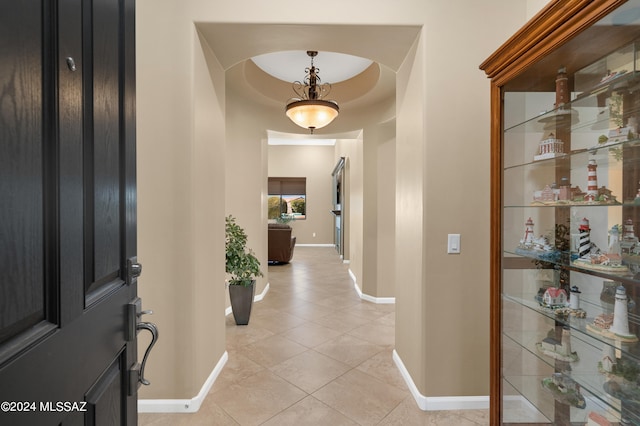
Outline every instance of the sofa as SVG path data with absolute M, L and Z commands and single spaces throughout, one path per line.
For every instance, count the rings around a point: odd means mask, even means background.
M 292 258 L 296 241 L 296 237 L 291 235 L 292 233 L 292 229 L 288 224 L 268 223 L 268 261 L 276 263 L 289 263 Z

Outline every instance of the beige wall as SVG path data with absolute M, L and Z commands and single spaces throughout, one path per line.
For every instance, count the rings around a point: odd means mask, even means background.
M 412 58 L 404 63 L 398 77 L 397 158 L 396 261 L 396 348 L 422 394 L 428 396 L 467 395 L 486 395 L 489 376 L 489 298 L 488 291 L 489 257 L 488 253 L 489 235 L 489 86 L 483 75 L 471 71 L 524 22 L 524 4 L 499 2 L 456 2 L 427 2 L 426 22 Z M 461 255 L 449 255 L 446 251 L 448 233 L 461 233 Z M 444 16 L 456 17 L 457 28 L 452 27 Z M 493 10 L 496 14 L 486 15 L 483 10 Z M 501 25 L 493 25 L 485 19 L 491 20 Z
M 395 297 L 395 185 L 396 179 L 395 146 L 395 138 L 396 134 L 395 121 L 391 121 L 371 128 L 365 128 L 364 132 L 363 167 L 364 198 L 363 203 L 363 265 L 361 289 L 364 294 L 378 298 L 384 298 Z
M 297 220 L 290 223 L 293 228 L 293 234 L 297 239 L 297 244 L 333 244 L 333 217 L 330 211 L 333 207 L 332 200 L 332 178 L 331 173 L 335 165 L 334 160 L 334 146 L 302 146 L 274 145 L 268 147 L 268 175 L 272 177 L 306 177 L 307 204 L 306 209 L 307 216 L 305 220 Z
M 138 39 L 138 51 L 154 50 L 158 43 L 167 45 L 182 44 L 193 46 L 192 67 L 182 67 L 177 61 L 155 69 L 155 56 L 139 58 L 138 63 L 138 180 L 138 257 L 144 268 L 144 278 L 140 280 L 139 293 L 143 300 L 143 309 L 153 309 L 155 315 L 144 318 L 158 325 L 161 337 L 149 360 L 145 374 L 154 384 L 141 390 L 142 397 L 182 398 L 195 396 L 225 350 L 224 340 L 217 336 L 224 336 L 224 301 L 221 297 L 224 277 L 224 261 L 220 254 L 224 252 L 224 204 L 219 202 L 225 188 L 224 165 L 224 80 L 221 68 L 210 50 L 202 44 L 193 28 L 179 34 L 181 38 L 173 39 L 145 31 L 144 27 L 153 26 L 154 13 L 144 3 L 138 5 Z M 144 350 L 148 342 L 147 335 L 140 334 L 139 351 Z
M 265 128 L 258 125 L 249 125 L 249 123 L 261 123 L 260 119 L 253 118 L 264 116 L 262 108 L 237 96 L 227 86 L 226 95 L 226 141 L 224 161 L 226 168 L 226 180 L 224 206 L 226 214 L 234 216 L 240 226 L 244 229 L 248 236 L 247 247 L 253 251 L 261 263 L 261 267 L 264 277 L 257 277 L 256 294 L 262 293 L 268 281 L 267 270 L 267 213 L 266 208 L 267 174 L 266 164 L 267 158 L 267 141 Z M 227 305 L 231 306 L 226 295 Z
M 387 24 L 423 26 L 418 43 L 398 72 L 396 138 L 370 136 L 384 153 L 395 142 L 396 171 L 395 248 L 396 253 L 395 292 L 397 303 L 396 348 L 421 393 L 428 396 L 488 395 L 488 250 L 489 84 L 477 66 L 525 21 L 525 4 L 509 0 L 401 1 L 372 0 L 364 10 L 358 2 L 326 0 L 322 8 L 337 12 L 321 16 L 300 14 L 298 4 L 292 0 L 216 2 L 201 0 L 137 0 L 139 259 L 145 264 L 139 287 L 145 308 L 152 308 L 162 336 L 148 362 L 146 374 L 153 384 L 141 390 L 141 398 L 194 398 L 225 349 L 223 312 L 225 308 L 223 230 L 225 213 L 235 214 L 250 235 L 250 244 L 263 261 L 266 257 L 266 188 L 267 166 L 266 131 L 275 120 L 269 113 L 224 91 L 224 72 L 216 59 L 216 51 L 201 47 L 193 22 L 238 22 L 318 24 L 318 20 L 345 25 Z M 335 155 L 348 154 L 350 196 L 349 251 L 354 272 L 360 278 L 366 266 L 363 238 L 368 231 L 365 176 L 371 174 L 368 141 L 369 124 L 360 122 L 361 139 L 337 146 Z M 462 233 L 462 254 L 446 256 L 446 233 Z M 335 42 L 336 50 L 347 43 L 351 53 L 357 52 L 357 38 Z M 359 50 L 366 56 L 377 55 L 369 44 Z

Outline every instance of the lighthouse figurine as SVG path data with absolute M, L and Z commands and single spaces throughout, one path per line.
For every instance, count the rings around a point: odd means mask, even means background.
M 521 241 L 521 245 L 525 247 L 528 247 L 533 245 L 534 232 L 534 223 L 531 217 L 529 217 L 527 221 L 525 223 L 525 232 L 524 237 Z
M 626 289 L 622 286 L 617 286 L 616 291 L 614 309 L 614 314 L 613 323 L 609 331 L 618 337 L 629 338 L 635 338 L 637 339 L 635 335 L 630 334 L 629 330 L 628 315 L 628 299 L 626 293 Z
M 570 308 L 573 310 L 579 310 L 580 308 L 580 296 L 581 292 L 578 287 L 574 285 L 570 289 Z
M 579 226 L 579 240 L 578 257 L 583 258 L 587 257 L 590 253 L 591 248 L 589 220 L 585 218 L 583 218 Z
M 597 201 L 598 196 L 597 171 L 597 166 L 596 161 L 592 159 L 589 162 L 587 167 L 588 169 L 588 179 L 587 190 L 586 194 L 584 198 L 586 202 L 593 202 Z

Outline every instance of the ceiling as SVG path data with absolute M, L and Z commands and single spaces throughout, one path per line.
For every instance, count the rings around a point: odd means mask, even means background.
M 319 52 L 314 64 L 319 68 L 322 81 L 332 83 L 332 90 L 328 98 L 336 100 L 340 106 L 340 116 L 331 124 L 317 133 L 349 132 L 363 127 L 363 120 L 367 115 L 365 111 L 380 103 L 395 101 L 396 74 L 415 42 L 421 30 L 419 26 L 369 25 L 321 25 L 239 24 L 200 22 L 196 24 L 202 39 L 207 43 L 226 72 L 225 78 L 228 86 L 235 92 L 265 106 L 283 111 L 287 100 L 295 95 L 290 82 L 303 79 L 305 70 L 310 64 L 310 58 L 304 53 L 308 50 L 315 50 Z M 297 51 L 301 57 L 299 64 L 290 62 L 285 53 L 277 53 L 275 63 L 269 74 L 255 64 L 251 59 L 264 54 Z M 351 57 L 365 60 L 364 70 L 351 77 L 331 76 L 332 72 L 344 66 L 344 60 Z M 282 111 L 282 126 L 275 122 L 272 130 L 285 131 L 293 128 Z M 333 56 L 330 63 L 321 63 L 323 57 Z M 274 77 L 270 74 L 283 75 L 286 80 Z M 308 134 L 305 129 L 299 128 L 299 134 Z M 330 55 L 329 52 L 338 53 L 346 55 Z

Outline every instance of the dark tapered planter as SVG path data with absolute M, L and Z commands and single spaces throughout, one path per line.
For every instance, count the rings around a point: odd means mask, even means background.
M 253 280 L 250 286 L 236 285 L 229 285 L 229 291 L 231 306 L 235 321 L 237 325 L 248 325 L 255 291 L 255 280 Z

